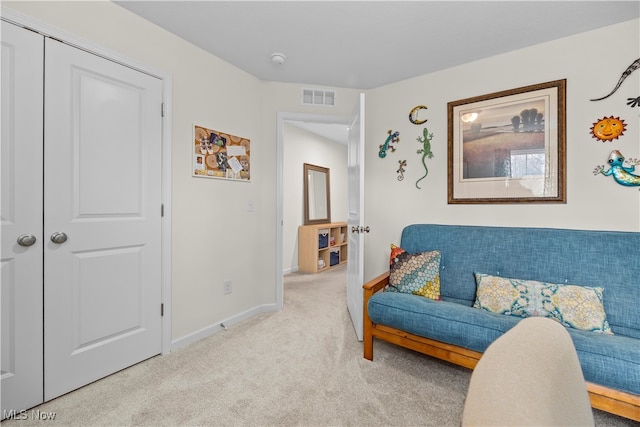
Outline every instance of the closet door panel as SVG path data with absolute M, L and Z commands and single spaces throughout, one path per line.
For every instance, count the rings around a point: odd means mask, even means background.
M 42 294 L 43 276 L 43 241 L 42 234 L 43 210 L 42 175 L 43 153 L 43 37 L 35 33 L 2 21 L 1 76 L 1 167 L 0 171 L 1 199 L 0 207 L 1 229 L 0 281 L 1 285 L 1 387 L 2 417 L 19 416 L 19 411 L 35 406 L 43 401 L 43 298 Z
M 160 353 L 161 347 L 161 121 L 162 82 L 158 79 L 100 57 L 47 38 L 45 73 L 45 220 L 45 396 L 47 400 Z

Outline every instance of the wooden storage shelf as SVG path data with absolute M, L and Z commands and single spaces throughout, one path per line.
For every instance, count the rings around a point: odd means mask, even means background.
M 298 263 L 299 271 L 307 273 L 317 273 L 346 263 L 348 255 L 347 248 L 348 235 L 346 222 L 309 225 L 299 227 L 298 258 Z M 326 246 L 321 245 L 321 240 L 326 240 Z M 324 266 L 319 266 L 319 260 L 323 260 Z M 321 239 L 320 236 L 326 234 L 326 238 Z M 333 256 L 333 266 L 332 264 L 332 253 L 337 254 Z

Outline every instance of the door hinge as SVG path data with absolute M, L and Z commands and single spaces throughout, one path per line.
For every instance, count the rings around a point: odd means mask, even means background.
M 165 117 L 165 113 L 166 109 L 164 101 L 161 105 L 161 117 Z
M 161 204 L 161 217 L 164 217 L 164 204 Z
M 164 305 L 165 304 L 161 303 L 161 308 L 160 313 L 162 318 L 164 315 Z

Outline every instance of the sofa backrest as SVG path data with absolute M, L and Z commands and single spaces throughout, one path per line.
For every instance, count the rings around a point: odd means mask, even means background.
M 442 255 L 440 276 L 442 299 L 471 306 L 475 299 L 476 284 L 473 273 L 482 273 L 512 278 L 541 281 L 551 283 L 604 287 L 604 304 L 607 318 L 614 333 L 640 339 L 640 232 L 624 232 L 512 227 L 497 227 L 421 224 L 413 224 L 403 229 L 400 246 L 412 254 L 437 249 Z

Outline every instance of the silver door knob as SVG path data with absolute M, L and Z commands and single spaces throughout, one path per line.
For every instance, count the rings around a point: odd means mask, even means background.
M 67 235 L 63 232 L 54 232 L 50 237 L 51 241 L 58 244 L 61 244 L 67 241 Z
M 356 226 L 352 226 L 352 233 L 359 233 L 360 231 L 358 227 Z
M 31 234 L 21 234 L 17 239 L 17 243 L 21 246 L 27 247 L 32 245 L 35 244 L 36 240 L 37 240 L 35 236 Z

